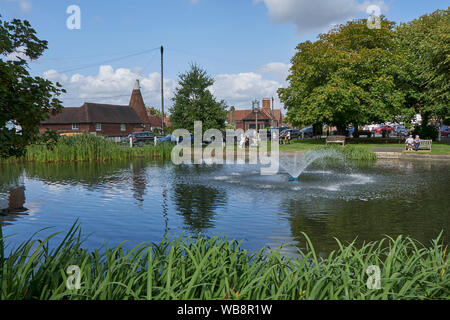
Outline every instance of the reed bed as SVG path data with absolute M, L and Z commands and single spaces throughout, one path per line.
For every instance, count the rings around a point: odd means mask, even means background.
M 334 150 L 341 153 L 349 160 L 365 160 L 370 161 L 377 160 L 377 156 L 375 152 L 373 152 L 370 148 L 365 146 L 351 145 L 339 146 L 341 145 L 328 145 L 322 146 L 315 148 L 315 150 Z
M 50 147 L 43 145 L 32 145 L 27 148 L 26 155 L 21 158 L 16 158 L 0 159 L 0 163 L 6 163 L 8 164 L 26 162 L 38 162 L 42 163 L 55 162 L 67 162 L 71 161 L 88 162 L 112 160 L 127 160 L 137 158 L 156 158 L 169 159 L 171 154 L 172 145 L 168 143 L 163 143 L 155 145 L 148 145 L 138 148 L 130 148 L 125 145 L 121 145 L 105 138 L 88 134 L 69 137 L 60 137 L 56 143 Z
M 298 251 L 298 258 L 287 258 L 280 255 L 280 250 L 274 251 L 263 249 L 256 253 L 251 253 L 241 248 L 241 242 L 217 237 L 207 238 L 200 235 L 194 238 L 165 236 L 159 243 L 142 244 L 128 250 L 123 244 L 116 247 L 90 251 L 82 248 L 81 233 L 78 225 L 74 225 L 57 248 L 51 245 L 55 234 L 41 241 L 29 240 L 5 255 L 4 243 L 0 239 L 0 299 L 33 299 L 114 300 L 123 299 L 142 300 L 185 299 L 189 300 L 232 299 L 280 300 L 329 299 L 345 300 L 368 299 L 450 299 L 450 278 L 448 265 L 447 250 L 440 242 L 440 236 L 427 247 L 408 237 L 385 238 L 380 241 L 367 243 L 358 248 L 352 243 L 344 245 L 336 239 L 339 248 L 324 259 L 318 257 L 311 242 L 305 234 L 307 249 Z M 381 268 L 381 289 L 370 289 L 367 285 L 368 276 L 366 270 L 371 264 Z M 69 265 L 77 265 L 80 269 L 80 289 L 68 289 L 65 282 L 76 283 L 66 272 Z

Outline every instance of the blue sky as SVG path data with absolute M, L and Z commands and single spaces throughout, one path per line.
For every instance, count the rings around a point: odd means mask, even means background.
M 171 106 L 170 98 L 176 86 L 177 76 L 189 68 L 189 63 L 196 62 L 217 80 L 211 90 L 217 97 L 238 108 L 250 107 L 252 100 L 275 96 L 277 88 L 284 86 L 290 60 L 298 43 L 307 40 L 314 40 L 320 32 L 326 31 L 334 24 L 357 18 L 367 17 L 366 8 L 369 4 L 377 4 L 386 17 L 397 22 L 408 21 L 435 10 L 448 8 L 448 1 L 398 0 L 371 1 L 343 0 L 129 0 L 125 1 L 87 0 L 0 0 L 0 13 L 5 21 L 16 18 L 29 20 L 40 38 L 49 41 L 49 48 L 41 59 L 31 63 L 32 74 L 44 76 L 54 81 L 60 81 L 68 91 L 63 100 L 66 106 L 80 106 L 84 101 L 127 104 L 136 77 L 140 79 L 145 102 L 150 105 L 160 108 L 160 63 L 159 46 L 165 46 L 165 85 L 166 105 Z M 79 5 L 81 12 L 81 30 L 70 30 L 65 26 L 69 15 L 66 10 L 69 5 Z M 122 57 L 138 54 L 127 58 Z

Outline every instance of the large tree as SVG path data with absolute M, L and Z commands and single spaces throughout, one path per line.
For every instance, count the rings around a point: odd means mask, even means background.
M 288 78 L 289 86 L 278 91 L 281 100 L 287 108 L 288 121 L 295 125 L 307 125 L 317 123 L 324 123 L 337 126 L 339 132 L 343 133 L 347 125 L 352 124 L 356 126 L 367 123 L 392 120 L 398 115 L 405 114 L 405 94 L 402 89 L 402 80 L 403 74 L 398 61 L 403 58 L 398 53 L 395 37 L 394 22 L 381 18 L 381 29 L 372 29 L 368 28 L 366 19 L 351 21 L 344 25 L 340 25 L 319 37 L 315 42 L 307 41 L 298 45 L 296 54 L 292 59 L 292 65 Z
M 227 112 L 227 106 L 224 101 L 217 101 L 208 88 L 214 84 L 214 80 L 202 69 L 193 63 L 189 71 L 179 76 L 178 86 L 172 99 L 174 103 L 170 111 L 171 116 L 170 120 L 171 124 L 171 129 L 183 128 L 189 130 L 192 134 L 194 131 L 194 121 L 202 121 L 203 125 L 203 131 L 210 129 L 217 129 L 221 130 L 225 128 L 225 124 Z
M 449 9 L 445 10 L 438 10 L 428 15 L 424 15 L 410 22 L 401 24 L 398 28 L 398 38 L 402 55 L 406 58 L 404 68 L 408 75 L 410 105 L 414 107 L 416 112 L 421 112 L 423 119 L 423 124 L 426 125 L 431 117 L 436 117 L 450 121 L 450 104 L 449 100 L 450 94 L 450 20 Z
M 39 58 L 47 47 L 47 42 L 37 38 L 35 31 L 28 22 L 15 19 L 10 22 L 2 21 L 0 15 L 0 157 L 19 156 L 23 155 L 27 145 L 37 141 L 39 132 L 39 125 L 41 121 L 47 119 L 50 113 L 59 112 L 62 108 L 61 102 L 56 97 L 64 91 L 58 83 L 54 86 L 51 81 L 38 77 L 32 77 L 28 70 L 28 62 Z

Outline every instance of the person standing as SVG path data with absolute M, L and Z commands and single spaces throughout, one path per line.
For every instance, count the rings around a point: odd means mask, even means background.
M 420 146 L 421 139 L 420 139 L 419 135 L 416 135 L 416 138 L 414 140 L 414 147 L 415 151 L 418 151 Z

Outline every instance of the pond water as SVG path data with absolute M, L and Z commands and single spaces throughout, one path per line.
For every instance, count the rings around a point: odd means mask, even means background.
M 384 236 L 408 235 L 426 244 L 444 230 L 443 241 L 449 244 L 450 208 L 449 184 L 450 178 L 450 162 L 401 161 L 397 160 L 366 163 L 314 162 L 303 171 L 298 182 L 288 182 L 289 175 L 284 171 L 272 176 L 261 176 L 258 165 L 188 165 L 176 166 L 166 163 L 140 161 L 99 163 L 35 164 L 20 166 L 0 166 L 0 221 L 10 246 L 14 247 L 42 228 L 53 227 L 39 232 L 38 239 L 55 232 L 68 230 L 78 218 L 87 239 L 84 247 L 99 248 L 105 244 L 114 245 L 126 240 L 126 246 L 131 247 L 142 242 L 159 242 L 166 232 L 175 235 L 196 235 L 200 233 L 210 236 L 219 234 L 230 239 L 244 240 L 243 247 L 254 252 L 266 246 L 274 248 L 287 243 L 283 250 L 287 254 L 294 254 L 296 247 L 305 248 L 305 240 L 301 232 L 307 232 L 318 252 L 325 254 L 337 248 L 334 236 L 345 243 L 357 238 L 360 242 L 380 239 Z

